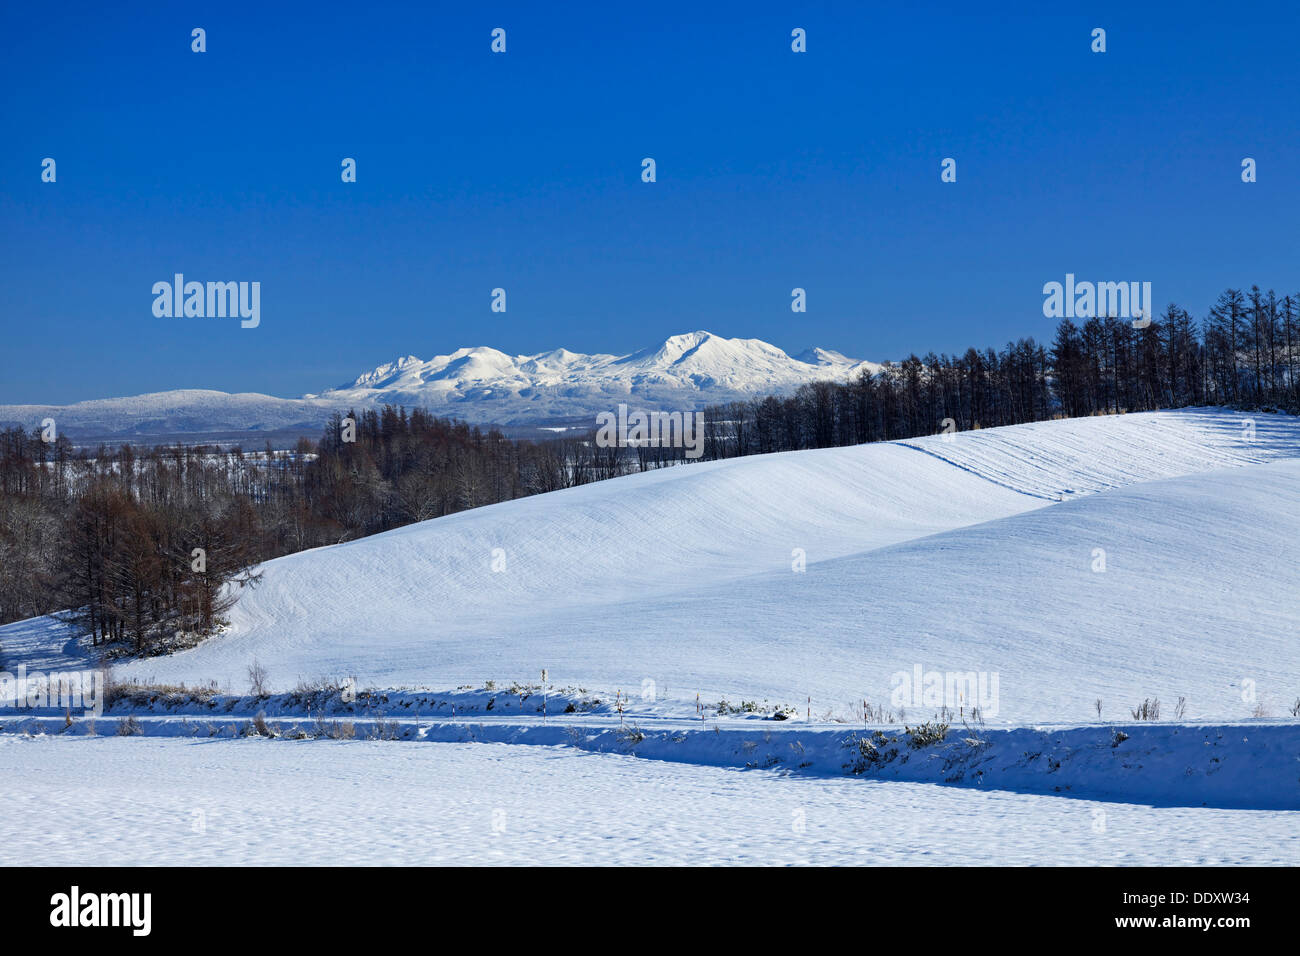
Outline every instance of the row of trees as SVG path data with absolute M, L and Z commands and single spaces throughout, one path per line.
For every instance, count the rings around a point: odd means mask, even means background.
M 68 617 L 94 644 L 115 644 L 132 653 L 147 654 L 193 642 L 217 628 L 241 589 L 258 584 L 248 569 L 261 561 L 301 550 L 336 543 L 474 507 L 597 480 L 630 470 L 620 449 L 600 449 L 578 437 L 539 443 L 507 440 L 498 430 L 483 430 L 414 410 L 390 408 L 333 418 L 318 441 L 301 440 L 294 450 L 248 453 L 203 446 L 118 447 L 76 451 L 63 435 L 52 443 L 16 428 L 0 431 L 0 623 L 70 609 Z
M 1025 338 L 994 351 L 970 349 L 960 355 L 915 355 L 844 383 L 816 382 L 803 386 L 792 395 L 711 408 L 707 411 L 705 459 L 907 438 L 944 431 L 993 427 L 1048 419 L 1205 405 L 1276 408 L 1300 412 L 1300 296 L 1278 297 L 1253 287 L 1247 294 L 1234 289 L 1224 292 L 1199 325 L 1187 311 L 1171 304 L 1159 319 L 1140 324 L 1115 318 L 1094 318 L 1080 324 L 1062 319 L 1050 347 Z M 675 448 L 660 457 L 681 458 Z
M 574 486 L 685 460 L 684 448 L 601 448 L 591 434 L 532 443 L 434 416 L 426 411 L 391 407 L 333 418 L 318 441 L 302 439 L 294 450 L 250 453 L 199 446 L 123 447 L 76 451 L 63 436 L 52 443 L 16 428 L 0 432 L 0 623 L 64 610 L 90 640 L 145 654 L 212 632 L 242 588 L 258 584 L 248 570 L 261 561 L 496 502 Z M 846 382 L 814 382 L 792 394 L 710 408 L 705 413 L 704 459 L 844 445 L 1074 416 L 1209 404 L 1300 409 L 1300 358 L 1297 297 L 1226 290 L 1200 324 L 1176 305 L 1144 327 L 1112 318 L 1061 322 L 1049 347 L 1026 338 L 997 349 L 909 358 Z
M 65 438 L 49 444 L 16 428 L 0 432 L 0 620 L 8 621 L 70 608 L 70 619 L 95 644 L 122 644 L 141 654 L 174 642 L 177 635 L 209 634 L 236 597 L 226 583 L 254 584 L 246 569 L 258 558 L 254 533 L 259 519 L 247 496 L 239 493 L 231 472 L 215 466 L 206 449 L 156 449 L 141 456 L 130 445 L 92 455 L 75 453 Z

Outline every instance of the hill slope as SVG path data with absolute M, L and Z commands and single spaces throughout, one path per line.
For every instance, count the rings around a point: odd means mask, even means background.
M 354 675 L 365 685 L 448 685 L 532 677 L 545 666 L 556 681 L 637 690 L 647 678 L 670 696 L 727 695 L 795 702 L 812 695 L 816 709 L 847 709 L 853 701 L 888 702 L 892 674 L 915 667 L 1000 674 L 1000 720 L 1085 720 L 1099 696 L 1113 717 L 1145 696 L 1188 697 L 1188 716 L 1239 718 L 1251 714 L 1239 682 L 1249 677 L 1276 710 L 1300 693 L 1300 662 L 1292 652 L 1300 621 L 1300 518 L 1292 506 L 1300 489 L 1300 423 L 1289 417 L 1261 417 L 1254 442 L 1242 442 L 1239 415 L 1201 410 L 1054 422 L 907 442 L 766 456 L 673 468 L 498 505 L 267 563 L 263 582 L 234 608 L 231 631 L 192 651 L 128 668 L 143 678 L 195 681 L 216 678 L 241 688 L 247 663 L 257 657 L 279 687 L 323 674 Z M 50 666 L 62 656 L 56 629 L 29 621 L 0 630 L 6 659 Z M 800 549 L 808 570 L 794 572 Z M 1103 549 L 1107 570 L 1093 570 Z

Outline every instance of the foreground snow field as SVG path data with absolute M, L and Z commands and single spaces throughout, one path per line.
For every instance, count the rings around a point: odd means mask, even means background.
M 0 735 L 0 803 L 5 809 L 0 865 L 475 864 L 1189 864 L 1300 864 L 1300 813 L 1153 807 L 860 779 L 809 778 L 642 760 L 633 757 L 491 743 L 409 745 L 381 742 L 200 741 L 141 738 L 28 738 Z
M 421 693 L 361 695 L 348 701 L 336 694 L 190 698 L 144 691 L 110 703 L 101 715 L 70 714 L 51 707 L 27 709 L 0 724 L 0 733 L 28 738 L 122 737 L 208 740 L 262 738 L 299 744 L 340 740 L 386 741 L 394 746 L 423 746 L 465 742 L 571 748 L 581 752 L 629 755 L 656 761 L 764 771 L 802 777 L 846 776 L 1173 806 L 1285 811 L 1300 809 L 1300 723 L 1290 719 L 1213 723 L 1139 721 L 994 729 L 950 715 L 944 722 L 920 720 L 874 724 L 772 719 L 753 714 L 688 719 L 663 706 L 637 706 L 619 713 L 610 699 L 520 692 Z M 297 750 L 281 750 L 290 773 Z
M 1029 863 L 1300 863 L 1300 526 L 1300 419 L 1202 410 L 1050 422 L 903 442 L 765 456 L 664 469 L 466 512 L 361 540 L 267 562 L 262 585 L 240 597 L 228 630 L 187 653 L 116 666 L 116 678 L 222 688 L 228 695 L 137 692 L 93 720 L 58 709 L 0 711 L 0 861 L 64 862 Z M 89 653 L 52 617 L 0 626 L 0 662 L 7 671 L 86 668 Z M 896 675 L 967 675 L 993 698 L 944 700 L 895 699 Z M 266 667 L 274 697 L 244 697 L 253 660 Z M 1133 721 L 1132 708 L 1159 697 L 1160 720 Z M 277 739 L 247 739 L 264 711 Z M 71 823 L 93 785 L 97 814 Z M 951 724 L 947 733 L 916 729 L 927 720 Z

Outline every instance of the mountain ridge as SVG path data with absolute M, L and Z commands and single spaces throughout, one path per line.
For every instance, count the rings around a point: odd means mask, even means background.
M 882 366 L 817 347 L 792 356 L 761 339 L 725 338 L 701 329 L 670 336 L 660 343 L 622 355 L 574 352 L 562 347 L 539 353 L 511 355 L 489 346 L 464 347 L 425 360 L 411 353 L 378 365 L 348 382 L 297 398 L 284 398 L 252 392 L 232 393 L 206 389 L 180 389 L 114 398 L 101 398 L 68 405 L 0 405 L 0 423 L 37 427 L 44 418 L 53 418 L 62 428 L 105 435 L 136 436 L 173 432 L 250 431 L 320 427 L 333 411 L 370 408 L 390 404 L 421 408 L 476 424 L 535 425 L 588 417 L 622 402 L 649 410 L 697 410 L 708 405 L 789 392 L 808 382 L 827 379 L 845 380 L 865 371 L 872 375 Z

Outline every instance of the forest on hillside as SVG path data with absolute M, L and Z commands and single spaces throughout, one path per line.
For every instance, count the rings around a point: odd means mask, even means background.
M 1210 405 L 1300 411 L 1300 295 L 1281 297 L 1255 289 L 1224 291 L 1202 322 L 1174 304 L 1144 327 L 1117 318 L 1092 318 L 1080 324 L 1064 318 L 1047 346 L 1028 337 L 996 349 L 970 349 L 959 355 L 912 355 L 872 376 L 863 375 L 849 382 L 817 382 L 802 387 L 791 397 L 770 397 L 710 410 L 704 458 L 856 444 L 914 437 L 948 430 L 960 431 L 1067 417 Z

